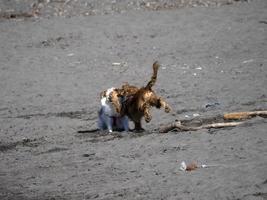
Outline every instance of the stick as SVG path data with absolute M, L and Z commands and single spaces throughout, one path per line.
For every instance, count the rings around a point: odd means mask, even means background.
M 234 120 L 247 119 L 253 117 L 259 116 L 263 117 L 267 117 L 267 111 L 253 111 L 249 112 L 236 112 L 223 114 L 225 115 L 223 116 L 225 120 Z
M 196 127 L 189 127 L 182 125 L 180 121 L 177 122 L 171 123 L 172 124 L 162 126 L 159 130 L 160 133 L 166 133 L 174 129 L 178 129 L 178 131 L 194 131 L 202 129 L 217 128 L 230 127 L 237 126 L 245 122 L 230 122 L 216 123 L 208 124 Z
M 245 122 L 241 121 L 243 122 L 229 122 L 215 123 L 204 125 L 199 127 L 203 128 L 201 129 L 206 128 L 217 128 L 230 127 L 237 126 L 242 124 Z

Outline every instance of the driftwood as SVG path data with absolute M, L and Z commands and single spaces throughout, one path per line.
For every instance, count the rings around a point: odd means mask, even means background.
M 250 118 L 258 116 L 266 118 L 267 116 L 267 111 L 252 111 L 250 112 L 239 112 L 227 113 L 223 115 L 223 117 L 222 122 L 212 122 L 207 124 L 203 124 L 198 126 L 194 126 L 186 125 L 181 121 L 176 121 L 172 123 L 165 125 L 164 125 L 159 128 L 159 132 L 162 133 L 166 133 L 170 131 L 175 129 L 178 131 L 194 131 L 202 129 L 216 128 L 231 127 L 237 126 L 243 124 L 245 119 L 250 119 Z M 241 121 L 230 121 L 232 120 L 243 120 Z
M 266 119 L 267 115 L 267 111 L 251 111 L 249 112 L 238 112 L 228 113 L 224 114 L 224 119 L 227 120 L 235 120 L 246 119 L 258 116 L 265 117 Z
M 207 124 L 195 127 L 191 127 L 183 125 L 182 125 L 180 121 L 178 121 L 167 125 L 163 125 L 159 130 L 160 133 L 166 133 L 174 129 L 177 129 L 179 131 L 194 131 L 202 129 L 217 128 L 227 127 L 231 127 L 239 125 L 245 122 L 229 122 L 215 123 Z

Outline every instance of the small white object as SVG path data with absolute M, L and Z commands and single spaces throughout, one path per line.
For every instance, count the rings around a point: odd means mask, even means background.
M 189 116 L 187 115 L 185 115 L 185 118 L 189 118 Z
M 195 113 L 194 112 L 193 117 L 197 117 L 201 115 L 197 113 Z
M 208 166 L 204 164 L 202 164 L 201 167 L 203 168 L 207 168 Z
M 75 55 L 73 54 L 75 53 L 70 53 L 68 54 L 66 55 L 70 57 Z
M 198 74 L 194 73 L 192 74 L 195 76 Z
M 195 69 L 199 70 L 202 70 L 202 67 L 198 67 Z
M 113 65 L 111 66 L 119 66 L 126 67 L 127 66 L 127 62 L 121 62 L 123 63 L 115 62 L 111 64 Z
M 115 62 L 111 64 L 113 65 L 111 66 L 120 66 L 121 64 L 122 63 Z
M 187 167 L 184 161 L 182 161 L 180 165 L 180 170 L 182 171 L 186 171 Z
M 243 64 L 249 63 L 255 61 L 252 59 L 248 60 L 243 61 Z

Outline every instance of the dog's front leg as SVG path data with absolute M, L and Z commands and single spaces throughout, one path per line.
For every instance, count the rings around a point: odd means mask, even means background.
M 150 106 L 146 104 L 145 103 L 143 110 L 144 108 L 144 116 L 145 120 L 147 123 L 151 121 L 152 117 L 152 115 L 150 113 Z
M 171 111 L 171 107 L 167 104 L 169 103 L 166 103 L 164 99 L 161 97 L 159 97 L 159 104 L 161 108 L 164 108 L 165 112 L 168 113 Z
M 106 129 L 106 125 L 104 117 L 100 114 L 99 113 L 98 120 L 98 127 L 101 131 L 102 130 Z
M 133 128 L 137 131 L 144 131 L 143 127 L 142 129 L 141 121 L 135 122 L 137 121 L 134 121 L 134 125 L 136 126 Z
M 113 121 L 114 119 L 111 117 L 107 116 L 106 123 L 107 121 L 107 126 L 109 133 L 112 133 Z

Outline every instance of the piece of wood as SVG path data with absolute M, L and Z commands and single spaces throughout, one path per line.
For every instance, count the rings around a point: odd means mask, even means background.
M 245 122 L 229 122 L 215 123 L 207 124 L 195 127 L 186 126 L 182 125 L 180 121 L 179 121 L 166 125 L 161 126 L 159 130 L 160 133 L 166 133 L 172 130 L 177 129 L 179 131 L 194 131 L 202 129 L 216 128 L 231 127 L 237 126 L 242 124 Z
M 251 111 L 247 112 L 236 112 L 223 114 L 225 115 L 223 116 L 225 120 L 237 120 L 246 119 L 258 116 L 265 117 L 267 117 L 267 111 Z
M 228 127 L 232 127 L 240 125 L 244 123 L 244 121 L 240 121 L 242 122 L 229 122 L 215 123 L 199 126 L 202 128 L 200 129 L 207 128 L 219 128 Z

